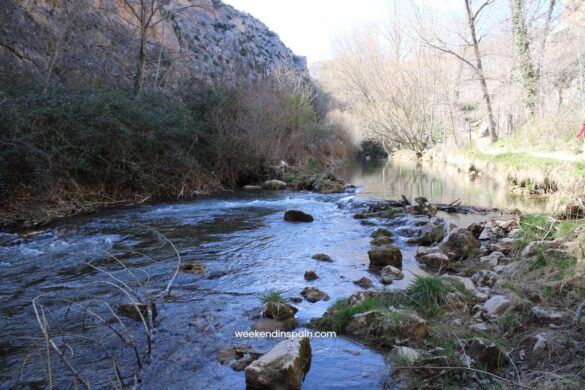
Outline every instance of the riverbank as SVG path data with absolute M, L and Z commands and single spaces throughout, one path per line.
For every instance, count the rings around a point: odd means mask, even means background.
M 153 204 L 171 201 L 187 201 L 234 191 L 211 178 L 207 180 L 201 180 L 206 184 L 197 191 L 190 194 L 182 193 L 165 196 L 135 193 L 131 196 L 112 197 L 101 194 L 97 191 L 89 193 L 79 192 L 60 191 L 44 199 L 36 199 L 30 194 L 16 195 L 0 207 L 0 229 L 11 231 L 23 231 L 45 227 L 67 218 L 78 216 L 89 215 L 115 209 L 135 207 L 144 204 Z M 341 192 L 345 183 L 342 179 L 327 173 L 310 174 L 306 172 L 308 168 L 284 167 L 265 167 L 265 176 L 271 179 L 258 183 L 254 183 L 242 186 L 238 190 L 275 189 L 292 188 L 296 190 L 307 190 L 324 193 L 330 193 Z
M 479 148 L 472 144 L 460 149 L 446 148 L 442 145 L 437 145 L 426 153 L 423 157 L 423 161 L 441 161 L 456 167 L 465 175 L 472 180 L 479 176 L 486 176 L 509 188 L 509 192 L 528 197 L 546 199 L 547 213 L 563 218 L 582 218 L 585 214 L 585 206 L 582 199 L 585 195 L 585 160 L 574 158 L 572 154 L 566 158 L 562 155 L 539 153 L 517 149 L 512 151 L 504 147 L 487 147 Z M 413 154 L 406 152 L 398 152 L 397 158 L 414 158 Z
M 585 298 L 582 245 L 585 239 L 585 229 L 580 221 L 558 221 L 545 216 L 501 215 L 495 218 L 460 228 L 433 217 L 417 231 L 409 242 L 419 245 L 415 257 L 426 273 L 418 276 L 403 290 L 364 290 L 336 302 L 322 318 L 312 321 L 315 327 L 322 330 L 332 330 L 360 340 L 388 354 L 392 361 L 392 378 L 400 388 L 443 388 L 447 386 L 498 386 L 502 388 L 581 389 L 585 384 L 582 346 L 585 340 L 579 307 Z M 396 225 L 394 219 L 403 212 L 421 216 L 423 210 L 416 207 L 398 207 L 395 201 L 370 206 L 367 211 L 355 215 L 382 229 Z M 388 256 L 387 264 L 379 261 L 370 250 L 370 267 L 383 278 L 387 267 L 400 267 L 402 263 Z M 381 247 L 392 248 L 391 243 Z

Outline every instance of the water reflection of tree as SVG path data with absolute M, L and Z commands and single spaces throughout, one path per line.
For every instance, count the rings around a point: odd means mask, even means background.
M 508 188 L 485 176 L 481 176 L 472 180 L 454 166 L 439 162 L 430 163 L 426 162 L 422 163 L 413 160 L 397 159 L 396 160 L 380 161 L 354 167 L 350 169 L 340 173 L 353 183 L 367 186 L 366 193 L 379 197 L 390 199 L 397 199 L 403 194 L 410 199 L 420 196 L 426 196 L 431 202 L 440 203 L 447 203 L 460 199 L 465 203 L 485 207 L 504 207 L 512 209 L 517 207 L 529 211 L 538 211 L 542 209 L 542 205 L 534 201 L 513 196 L 509 193 Z

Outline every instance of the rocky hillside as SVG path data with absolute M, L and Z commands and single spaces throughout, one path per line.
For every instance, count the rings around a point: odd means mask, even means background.
M 16 70 L 29 69 L 51 82 L 65 79 L 69 82 L 86 84 L 106 79 L 131 82 L 139 51 L 140 22 L 132 10 L 139 11 L 141 3 L 151 3 L 160 9 L 153 17 L 146 34 L 146 62 L 145 85 L 172 89 L 188 80 L 221 81 L 233 82 L 237 79 L 252 80 L 271 70 L 282 67 L 305 71 L 306 59 L 296 55 L 281 42 L 278 36 L 257 19 L 217 0 L 153 0 L 144 2 L 133 0 L 4 0 L 0 12 L 0 61 L 13 65 Z

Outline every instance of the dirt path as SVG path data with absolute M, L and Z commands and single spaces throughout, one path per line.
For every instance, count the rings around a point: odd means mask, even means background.
M 528 150 L 521 148 L 512 149 L 508 147 L 504 148 L 495 148 L 490 145 L 489 139 L 484 137 L 485 138 L 478 138 L 475 140 L 477 148 L 484 154 L 492 155 L 496 155 L 504 153 L 525 153 L 537 157 L 555 159 L 555 160 L 576 162 L 585 160 L 585 153 L 576 153 L 570 150 L 549 151 L 538 151 Z

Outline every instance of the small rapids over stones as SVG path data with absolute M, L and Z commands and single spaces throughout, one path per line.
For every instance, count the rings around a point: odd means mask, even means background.
M 282 297 L 298 299 L 317 289 L 331 297 L 311 302 L 304 298 L 296 304 L 297 331 L 305 329 L 309 320 L 322 315 L 332 302 L 362 289 L 352 282 L 367 277 L 377 289 L 383 286 L 368 269 L 371 234 L 377 229 L 352 217 L 362 203 L 352 193 L 326 195 L 303 192 L 239 192 L 229 196 L 185 203 L 151 205 L 70 219 L 29 236 L 7 233 L 0 235 L 1 321 L 0 351 L 3 362 L 0 369 L 0 381 L 6 389 L 18 383 L 30 386 L 47 387 L 46 362 L 38 353 L 43 340 L 30 303 L 37 296 L 50 313 L 46 314 L 51 326 L 63 327 L 87 338 L 84 342 L 69 340 L 67 356 L 80 375 L 90 379 L 94 388 L 107 387 L 116 381 L 110 357 L 115 358 L 124 382 L 129 384 L 138 368 L 133 351 L 104 326 L 88 320 L 68 312 L 71 302 L 91 309 L 107 318 L 113 317 L 99 302 L 108 302 L 114 310 L 129 299 L 111 286 L 97 282 L 109 279 L 85 263 L 89 262 L 122 279 L 128 274 L 110 255 L 114 255 L 153 290 L 163 290 L 177 266 L 176 257 L 168 243 L 150 229 L 154 229 L 173 243 L 181 255 L 182 265 L 168 297 L 158 303 L 152 357 L 143 362 L 141 378 L 145 388 L 245 388 L 244 373 L 220 363 L 218 352 L 236 345 L 249 346 L 253 351 L 266 352 L 282 340 L 234 338 L 235 331 L 250 331 L 262 308 L 261 295 L 277 290 Z M 311 340 L 312 362 L 302 388 L 330 388 L 381 387 L 387 382 L 389 369 L 382 355 L 343 337 Z M 405 278 L 388 288 L 404 288 L 418 267 L 414 258 L 416 248 L 405 243 L 416 229 L 415 220 L 406 216 L 392 220 L 393 244 L 403 248 Z M 145 344 L 141 323 L 120 316 L 142 354 Z M 54 356 L 52 378 L 55 384 L 71 385 L 70 374 Z M 312 223 L 293 223 L 283 220 L 284 211 L 299 209 L 313 216 Z M 306 281 L 305 271 L 314 271 L 319 278 Z M 326 254 L 331 261 L 312 259 L 315 254 Z
M 1 388 L 9 388 L 18 383 L 24 387 L 47 387 L 47 364 L 42 354 L 44 339 L 35 318 L 31 302 L 36 296 L 46 310 L 44 315 L 55 333 L 68 334 L 70 338 L 59 346 L 81 377 L 90 379 L 93 388 L 113 387 L 113 383 L 132 384 L 137 374 L 144 388 L 211 388 L 242 389 L 246 388 L 244 367 L 280 343 L 281 339 L 236 338 L 235 333 L 249 331 L 259 326 L 273 326 L 276 321 L 288 321 L 286 327 L 301 331 L 309 329 L 311 320 L 322 316 L 335 301 L 361 291 L 405 289 L 422 271 L 414 255 L 422 256 L 419 246 L 438 244 L 448 236 L 452 228 L 441 211 L 436 217 L 434 206 L 419 215 L 401 212 L 402 203 L 378 202 L 364 199 L 357 188 L 355 192 L 323 194 L 285 190 L 245 191 L 188 202 L 148 205 L 69 219 L 30 234 L 0 233 L 0 320 Z M 312 358 L 302 385 L 304 389 L 343 388 L 393 388 L 389 364 L 382 354 L 345 337 L 313 338 L 310 343 Z M 175 246 L 182 260 L 169 295 L 156 303 L 152 353 L 138 364 L 131 343 L 144 355 L 146 340 L 142 322 L 133 320 L 147 315 L 146 307 L 119 307 L 129 303 L 128 297 L 107 283 L 108 274 L 136 287 L 139 281 L 145 285 L 137 289 L 151 294 L 163 290 L 177 269 L 177 258 L 169 241 Z M 277 292 L 280 299 L 295 306 L 291 318 L 262 318 L 263 299 L 268 294 Z M 51 380 L 60 387 L 72 385 L 71 373 L 56 356 L 52 356 Z M 123 322 L 125 343 L 106 326 L 116 327 Z M 87 308 L 106 319 L 103 324 L 89 320 Z M 302 223 L 296 218 L 285 218 L 285 211 L 301 211 Z M 432 270 L 436 258 L 430 258 L 426 266 Z

